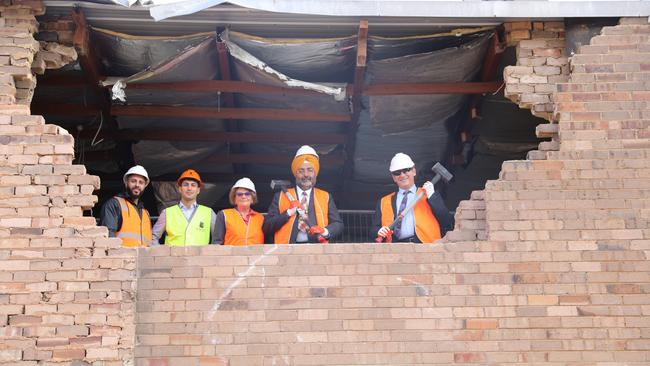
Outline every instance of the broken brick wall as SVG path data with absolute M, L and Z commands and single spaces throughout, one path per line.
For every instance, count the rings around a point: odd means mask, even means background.
M 551 121 L 553 120 L 554 100 L 554 94 L 556 90 L 556 84 L 564 82 L 568 79 L 569 72 L 568 61 L 565 49 L 565 29 L 563 21 L 543 22 L 523 21 L 504 23 L 508 45 L 516 47 L 516 65 L 504 68 L 505 97 L 511 100 L 522 108 L 530 109 L 533 115 Z
M 133 358 L 135 303 L 135 252 L 121 248 L 119 239 L 107 239 L 107 229 L 96 226 L 94 218 L 83 216 L 83 211 L 92 207 L 98 199 L 91 193 L 99 187 L 99 177 L 87 175 L 84 167 L 72 164 L 74 149 L 72 136 L 58 126 L 46 124 L 42 117 L 31 115 L 29 105 L 37 81 L 32 71 L 38 72 L 38 52 L 50 52 L 59 46 L 43 50 L 33 36 L 38 26 L 34 16 L 44 12 L 41 1 L 5 1 L 0 4 L 0 351 L 0 365 L 67 365 L 73 361 L 98 362 L 104 365 L 122 365 Z M 63 66 L 54 62 L 49 67 Z
M 650 27 L 645 19 L 625 19 L 620 26 L 603 28 L 603 33 L 582 49 L 576 59 L 570 81 L 559 84 L 555 114 L 560 124 L 541 132 L 557 135 L 555 150 L 540 149 L 531 160 L 505 162 L 500 178 L 472 197 L 481 204 L 467 205 L 467 222 L 474 220 L 476 241 L 426 245 L 320 245 L 142 249 L 138 258 L 137 285 L 138 313 L 135 319 L 136 251 L 124 249 L 82 211 L 97 202 L 92 192 L 99 184 L 98 178 L 86 175 L 84 167 L 72 165 L 72 136 L 28 112 L 29 93 L 14 91 L 22 81 L 34 82 L 31 73 L 10 63 L 0 66 L 3 94 L 0 120 L 0 363 L 14 365 L 69 364 L 76 359 L 111 366 L 135 363 L 146 366 L 329 364 L 577 364 L 612 363 L 643 366 L 650 362 L 649 192 L 648 61 Z M 6 42 L 32 44 L 34 1 L 6 2 L 1 11 L 5 24 L 1 34 Z
M 499 179 L 488 182 L 484 191 L 473 195 L 474 206 L 467 206 L 464 220 L 468 222 L 484 215 L 485 231 L 476 226 L 473 240 L 482 235 L 484 240 L 462 242 L 452 235 L 451 242 L 433 245 L 329 245 L 181 248 L 153 248 L 139 257 L 136 365 L 284 365 L 361 364 L 382 365 L 447 364 L 480 365 L 490 364 L 581 365 L 604 364 L 646 365 L 650 363 L 650 108 L 650 25 L 647 18 L 622 19 L 620 26 L 606 27 L 572 59 L 573 74 L 558 86 L 554 113 L 559 123 L 539 128 L 538 133 L 556 135 L 555 149 L 539 149 L 528 160 L 504 162 Z

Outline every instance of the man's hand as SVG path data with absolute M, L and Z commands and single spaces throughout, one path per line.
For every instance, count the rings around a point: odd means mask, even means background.
M 298 209 L 298 207 L 293 207 L 291 208 L 290 208 L 285 211 L 287 216 L 290 217 L 294 216 L 296 213 Z
M 326 229 L 316 225 L 309 228 L 308 233 L 310 235 L 321 235 L 325 236 L 324 234 L 326 231 Z
M 428 198 L 429 198 L 434 194 L 435 190 L 434 185 L 429 181 L 428 181 L 424 183 L 422 187 L 426 191 L 427 197 Z
M 392 233 L 392 232 L 388 226 L 383 226 L 378 230 L 377 235 L 380 237 L 385 238 Z

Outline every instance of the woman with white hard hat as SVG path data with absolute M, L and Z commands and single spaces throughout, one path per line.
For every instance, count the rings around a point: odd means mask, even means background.
M 222 210 L 217 213 L 217 219 L 215 225 L 215 239 L 212 243 L 227 245 L 245 245 L 264 244 L 264 234 L 262 230 L 264 219 L 263 215 L 257 212 L 250 207 L 258 202 L 254 183 L 248 178 L 245 177 L 238 180 L 232 187 L 229 194 L 229 201 L 235 207 Z

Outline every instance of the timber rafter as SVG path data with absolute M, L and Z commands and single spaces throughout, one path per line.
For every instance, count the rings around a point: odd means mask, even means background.
M 222 142 L 255 143 L 294 143 L 298 141 L 309 144 L 323 143 L 332 144 L 337 144 L 344 143 L 346 139 L 346 134 L 326 133 L 315 133 L 311 134 L 286 132 L 280 133 L 235 132 L 218 132 L 183 130 L 171 130 L 123 130 L 113 133 L 102 133 L 101 137 L 114 139 L 120 141 L 137 141 L 141 140 L 160 141 L 171 141 Z M 86 138 L 92 138 L 94 135 L 94 131 L 83 131 L 80 136 Z
M 356 135 L 359 123 L 359 117 L 362 106 L 361 102 L 362 92 L 364 85 L 367 60 L 368 20 L 362 20 L 359 25 L 357 41 L 357 52 L 354 79 L 353 84 L 351 88 L 352 92 L 352 119 L 348 129 L 348 139 L 345 148 L 347 159 L 347 163 L 344 167 L 344 176 L 349 179 L 352 175 L 354 168 L 354 156 Z
M 350 115 L 338 114 L 324 113 L 306 110 L 261 108 L 226 108 L 204 107 L 188 107 L 136 105 L 123 106 L 119 105 L 115 105 L 111 107 L 111 114 L 117 116 L 146 117 L 168 117 L 201 118 L 242 119 L 276 120 L 285 121 L 308 121 L 332 123 L 350 122 Z

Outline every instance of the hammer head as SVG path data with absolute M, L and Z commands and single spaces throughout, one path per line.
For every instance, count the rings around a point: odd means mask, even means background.
M 270 188 L 274 191 L 279 190 L 286 190 L 291 184 L 289 181 L 285 180 L 271 180 L 270 184 Z
M 441 164 L 438 162 L 432 167 L 432 171 L 447 183 L 453 179 L 453 175 Z

